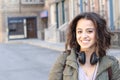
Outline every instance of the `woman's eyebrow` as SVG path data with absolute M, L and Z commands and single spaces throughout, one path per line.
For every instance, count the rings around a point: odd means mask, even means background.
M 77 30 L 81 30 L 81 28 L 76 28 Z
M 95 28 L 87 28 L 87 30 L 95 30 Z

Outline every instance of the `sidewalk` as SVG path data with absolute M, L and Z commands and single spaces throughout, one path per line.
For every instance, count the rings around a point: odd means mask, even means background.
M 49 42 L 43 40 L 35 39 L 23 39 L 19 40 L 11 40 L 6 43 L 24 43 L 36 46 L 45 47 L 46 48 L 55 50 L 60 51 L 64 51 L 65 49 L 65 45 L 64 47 L 65 43 L 61 43 Z

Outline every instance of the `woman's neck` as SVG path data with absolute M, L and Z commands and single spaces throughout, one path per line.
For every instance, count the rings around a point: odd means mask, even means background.
M 84 51 L 86 55 L 87 56 L 91 56 L 92 53 L 95 52 L 95 48 L 83 49 L 81 47 L 81 51 Z
M 90 60 L 91 56 L 93 53 L 94 51 L 95 53 L 95 48 L 90 48 L 92 49 L 81 49 L 81 51 L 84 51 L 86 56 L 86 63 L 90 64 Z

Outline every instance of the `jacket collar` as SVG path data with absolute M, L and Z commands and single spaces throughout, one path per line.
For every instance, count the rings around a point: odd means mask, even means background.
M 98 71 L 97 72 L 97 76 L 107 69 L 113 64 L 113 60 L 110 59 L 109 56 L 106 56 L 102 57 L 101 61 L 99 63 Z
M 77 57 L 75 53 L 75 50 L 72 49 L 70 55 L 67 57 L 66 62 L 67 65 L 71 66 L 77 70 L 78 68 Z

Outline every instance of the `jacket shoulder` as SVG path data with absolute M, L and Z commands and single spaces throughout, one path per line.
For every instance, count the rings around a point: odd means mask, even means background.
M 118 62 L 119 59 L 118 58 L 113 56 L 108 55 L 104 58 L 106 58 L 110 60 L 114 63 L 114 62 Z
M 58 59 L 62 60 L 62 62 L 66 62 L 65 61 L 67 57 L 68 55 L 69 57 L 70 52 L 66 51 L 62 52 L 59 56 Z
M 65 63 L 66 59 L 69 54 L 65 52 L 62 52 L 58 57 L 50 71 L 49 76 L 49 80 L 62 80 L 62 77 Z
M 112 73 L 112 80 L 120 80 L 120 72 L 119 59 L 116 57 L 112 56 L 108 56 L 108 58 L 114 63 L 111 65 Z

